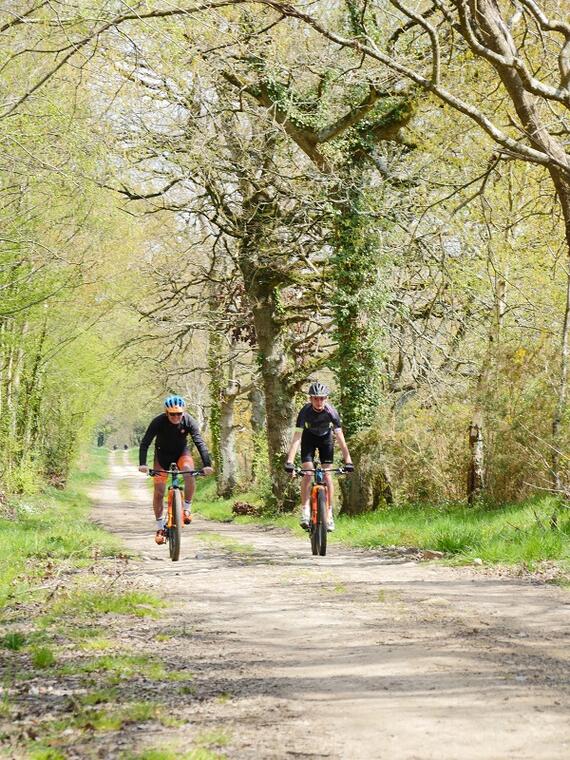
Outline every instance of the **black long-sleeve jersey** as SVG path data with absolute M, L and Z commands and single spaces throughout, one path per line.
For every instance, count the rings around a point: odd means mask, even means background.
M 153 439 L 156 438 L 155 447 L 156 458 L 162 468 L 167 469 L 171 463 L 176 462 L 182 454 L 188 452 L 187 437 L 190 435 L 200 454 L 204 467 L 211 467 L 211 460 L 207 447 L 200 433 L 197 422 L 188 413 L 184 413 L 179 423 L 175 424 L 171 423 L 166 414 L 162 413 L 153 419 L 149 425 L 141 442 L 139 452 L 139 465 L 146 465 L 148 449 Z

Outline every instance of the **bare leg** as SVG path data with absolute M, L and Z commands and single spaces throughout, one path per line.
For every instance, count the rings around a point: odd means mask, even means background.
M 193 458 L 186 454 L 182 460 L 179 460 L 179 466 L 183 474 L 184 484 L 184 499 L 186 503 L 192 502 L 195 489 L 195 476 L 186 473 L 195 469 Z
M 303 475 L 301 483 L 301 499 L 302 507 L 309 506 L 310 502 L 310 497 L 312 484 L 311 479 L 308 475 Z M 312 462 L 302 462 L 302 470 L 312 470 L 313 466 Z
M 184 498 L 185 502 L 191 502 L 195 491 L 195 477 L 191 475 L 187 474 L 183 472 L 184 484 Z
M 334 465 L 330 464 L 326 464 L 322 466 L 325 471 L 324 477 L 328 489 L 329 497 L 329 501 L 330 505 L 334 505 L 334 488 L 333 479 L 330 471 Z
M 166 486 L 166 481 L 161 481 L 155 480 L 154 484 L 153 507 L 156 520 L 162 518 L 164 507 L 164 497 Z

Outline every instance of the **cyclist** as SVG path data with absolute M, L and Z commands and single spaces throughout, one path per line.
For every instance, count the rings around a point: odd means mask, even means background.
M 152 440 L 156 438 L 155 446 L 154 469 L 167 470 L 174 461 L 182 472 L 194 470 L 194 463 L 187 444 L 188 435 L 190 435 L 201 456 L 204 475 L 213 473 L 210 455 L 199 430 L 197 422 L 185 411 L 186 404 L 184 399 L 176 394 L 165 399 L 164 412 L 151 421 L 140 444 L 139 455 L 139 471 L 147 473 L 147 453 Z M 158 545 L 166 542 L 164 527 L 163 504 L 167 478 L 167 474 L 155 474 L 154 479 L 153 507 L 156 520 L 156 529 L 155 540 Z M 195 489 L 195 477 L 183 473 L 185 486 L 184 523 L 189 524 L 192 519 L 192 499 Z
M 294 473 L 293 463 L 298 446 L 301 445 L 301 465 L 303 469 L 311 470 L 317 449 L 319 458 L 325 472 L 325 479 L 328 489 L 330 502 L 327 526 L 328 531 L 334 531 L 333 497 L 334 492 L 331 474 L 327 472 L 331 469 L 334 457 L 334 437 L 338 440 L 348 473 L 354 469 L 341 426 L 341 422 L 338 412 L 327 400 L 330 392 L 327 386 L 316 380 L 308 388 L 309 402 L 302 407 L 298 415 L 285 466 L 286 471 Z M 301 481 L 301 518 L 300 523 L 303 528 L 308 529 L 310 520 L 310 503 L 311 481 L 308 476 L 304 476 Z

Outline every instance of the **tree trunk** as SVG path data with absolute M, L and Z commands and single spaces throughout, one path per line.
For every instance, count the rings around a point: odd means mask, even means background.
M 267 424 L 266 431 L 269 463 L 272 479 L 273 505 L 280 509 L 289 510 L 294 508 L 297 498 L 291 483 L 291 477 L 283 470 L 291 438 L 296 410 L 293 390 L 287 383 L 285 352 L 280 331 L 274 320 L 275 306 L 271 294 L 263 299 L 257 298 L 253 308 L 257 339 L 261 361 L 261 373 L 264 389 Z
M 561 353 L 561 362 L 560 366 L 557 399 L 552 424 L 552 456 L 551 465 L 552 469 L 551 478 L 553 491 L 558 494 L 565 493 L 568 489 L 568 484 L 562 482 L 561 469 L 562 443 L 562 420 L 566 409 L 567 399 L 568 373 L 569 332 L 570 326 L 570 264 L 569 262 L 566 283 L 566 299 L 563 323 Z
M 335 366 L 340 389 L 343 428 L 350 449 L 354 441 L 354 436 L 371 425 L 380 403 L 380 384 L 382 355 L 380 345 L 381 332 L 377 319 L 381 307 L 376 274 L 375 253 L 370 235 L 368 217 L 362 210 L 364 186 L 366 175 L 362 166 L 357 163 L 348 171 L 336 201 L 333 267 L 335 322 L 335 338 L 339 346 Z M 342 511 L 351 514 L 363 513 L 379 506 L 375 496 L 380 489 L 389 501 L 393 500 L 389 474 L 383 466 L 372 462 L 373 472 L 362 467 L 364 461 L 352 451 L 355 468 L 353 475 L 341 481 Z M 379 477 L 384 482 L 379 489 L 375 485 Z
M 479 375 L 475 392 L 475 405 L 469 430 L 470 457 L 467 482 L 467 500 L 469 505 L 474 505 L 484 494 L 486 483 L 486 476 L 484 450 L 485 446 L 484 423 L 484 406 L 490 390 L 490 376 L 495 363 L 495 354 L 500 342 L 501 334 L 506 307 L 506 276 L 500 275 L 496 278 L 494 294 L 495 301 L 493 319 L 489 330 L 487 346 Z M 507 233 L 506 244 L 512 246 L 511 233 Z M 496 271 L 498 267 L 493 263 L 492 268 Z
M 215 329 L 210 331 L 208 361 L 209 365 L 211 406 L 210 413 L 210 424 L 212 440 L 212 448 L 216 471 L 216 488 L 218 496 L 228 498 L 232 496 L 239 479 L 236 446 L 234 416 L 235 401 L 240 391 L 240 387 L 234 376 L 234 362 L 235 346 L 231 345 L 229 351 L 224 347 L 224 338 L 219 330 Z
M 468 502 L 471 506 L 478 501 L 483 493 L 485 485 L 484 452 L 483 423 L 482 415 L 477 412 L 474 416 L 469 429 L 469 441 L 471 454 L 471 458 L 468 479 Z
M 294 389 L 291 385 L 288 373 L 287 351 L 282 328 L 278 318 L 280 311 L 279 293 L 282 281 L 278 271 L 265 249 L 267 232 L 271 229 L 274 212 L 273 206 L 264 193 L 253 193 L 244 203 L 243 214 L 244 224 L 239 253 L 239 264 L 247 296 L 253 315 L 258 351 L 258 358 L 265 399 L 267 425 L 266 432 L 270 471 L 272 480 L 272 506 L 286 510 L 293 509 L 297 500 L 290 477 L 284 470 L 295 414 Z
M 211 403 L 209 418 L 212 448 L 213 463 L 216 475 L 216 489 L 219 496 L 221 492 L 221 478 L 223 469 L 221 447 L 221 413 L 222 379 L 220 372 L 220 366 L 222 359 L 222 338 L 218 330 L 209 330 L 208 356 L 209 376 L 209 387 Z
M 235 401 L 239 391 L 237 383 L 229 383 L 223 392 L 220 407 L 220 453 L 221 457 L 220 474 L 217 482 L 218 494 L 224 498 L 232 497 L 238 482 L 238 466 L 236 448 L 234 416 Z
M 18 437 L 22 444 L 24 452 L 31 447 L 33 438 L 37 433 L 41 395 L 41 386 L 42 362 L 44 354 L 44 350 L 48 329 L 48 320 L 47 311 L 45 311 L 42 328 L 36 348 L 33 364 L 23 383 L 26 402 L 26 414 L 20 417 L 18 425 Z
M 363 210 L 363 169 L 359 166 L 359 178 L 356 171 L 348 172 L 343 183 L 342 195 L 336 199 L 333 265 L 332 279 L 335 286 L 334 302 L 335 324 L 335 337 L 338 343 L 336 370 L 340 386 L 343 429 L 348 439 L 371 424 L 380 401 L 379 376 L 381 372 L 381 356 L 379 342 L 379 328 L 377 320 L 376 277 L 375 254 L 370 236 L 369 222 Z
M 364 443 L 356 447 L 351 452 L 355 469 L 351 476 L 343 479 L 341 483 L 343 494 L 342 514 L 355 515 L 374 510 L 383 505 L 389 505 L 394 503 L 392 480 L 387 464 L 384 460 L 372 460 Z M 346 492 L 349 498 L 344 498 Z
M 249 394 L 249 399 L 251 407 L 251 424 L 253 443 L 253 459 L 251 469 L 251 476 L 254 483 L 258 483 L 263 480 L 264 474 L 259 470 L 264 464 L 266 457 L 266 440 L 265 429 L 266 425 L 265 402 L 263 392 L 253 384 Z

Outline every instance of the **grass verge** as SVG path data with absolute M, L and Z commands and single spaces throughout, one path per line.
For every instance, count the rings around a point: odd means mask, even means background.
M 49 487 L 34 496 L 11 500 L 0 515 L 0 612 L 8 603 L 39 593 L 40 599 L 44 590 L 42 582 L 57 573 L 56 565 L 66 561 L 78 567 L 87 565 L 95 555 L 110 557 L 120 555 L 122 550 L 118 542 L 88 520 L 89 499 L 86 494 L 87 487 L 105 477 L 107 465 L 106 451 L 96 450 L 81 470 L 76 471 L 70 479 L 68 487 L 62 491 Z
M 18 749 L 18 756 L 54 760 L 85 752 L 85 756 L 104 756 L 106 737 L 128 725 L 145 723 L 168 727 L 181 725 L 178 706 L 191 691 L 193 675 L 182 663 L 165 662 L 162 651 L 151 641 L 147 644 L 149 625 L 160 616 L 164 603 L 158 596 L 133 587 L 132 580 L 123 579 L 129 562 L 119 541 L 90 522 L 87 489 L 106 477 L 108 451 L 95 449 L 70 480 L 65 491 L 49 489 L 32 497 L 11 501 L 0 517 L 0 671 L 0 755 L 5 748 L 9 757 Z
M 370 548 L 394 545 L 414 546 L 441 551 L 447 556 L 463 562 L 471 562 L 477 558 L 491 564 L 522 564 L 531 569 L 538 563 L 550 560 L 559 561 L 564 565 L 570 561 L 570 519 L 564 519 L 556 530 L 550 527 L 549 518 L 553 510 L 552 499 L 541 498 L 519 504 L 496 506 L 482 505 L 470 508 L 460 505 L 393 507 L 355 518 L 339 518 L 336 538 L 352 545 Z
M 492 506 L 484 504 L 469 508 L 461 504 L 392 506 L 359 516 L 337 516 L 336 529 L 330 540 L 361 548 L 410 547 L 440 551 L 456 563 L 471 563 L 477 558 L 488 564 L 521 565 L 532 571 L 541 563 L 554 562 L 559 566 L 561 583 L 565 583 L 565 578 L 570 572 L 570 512 L 561 516 L 557 528 L 551 528 L 550 518 L 556 504 L 551 497 L 542 497 L 515 504 Z M 238 517 L 232 515 L 232 504 L 237 500 L 260 504 L 253 493 L 240 494 L 231 499 L 216 499 L 215 484 L 212 478 L 198 494 L 196 510 L 207 519 L 245 523 L 270 524 L 290 529 L 298 535 L 306 535 L 298 526 L 297 514 Z

